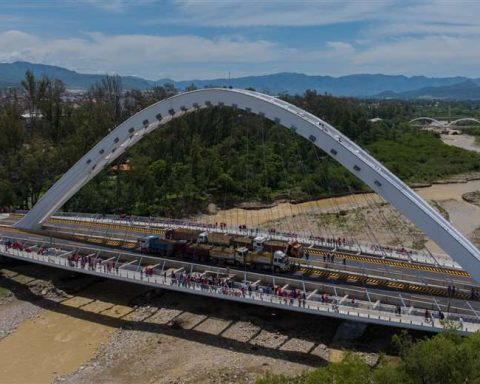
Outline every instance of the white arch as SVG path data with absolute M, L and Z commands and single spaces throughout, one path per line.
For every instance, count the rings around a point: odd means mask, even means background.
M 80 189 L 107 165 L 144 136 L 174 118 L 196 110 L 214 105 L 223 105 L 241 109 L 263 116 L 293 130 L 326 152 L 363 181 L 401 212 L 476 278 L 480 282 L 480 251 L 436 211 L 404 183 L 366 152 L 330 125 L 313 115 L 280 99 L 251 91 L 234 89 L 211 89 L 199 90 L 180 94 L 152 105 L 122 123 L 97 144 L 54 184 L 29 212 L 15 225 L 19 228 L 28 229 L 36 229 Z
M 458 124 L 456 123 L 465 122 L 473 122 L 479 124 L 480 124 L 480 120 L 478 120 L 474 118 L 461 118 L 450 122 L 448 125 L 448 126 L 452 126 Z
M 418 117 L 409 121 L 410 124 L 415 122 L 424 121 L 429 121 L 431 123 L 440 123 L 440 121 L 433 118 L 427 117 Z

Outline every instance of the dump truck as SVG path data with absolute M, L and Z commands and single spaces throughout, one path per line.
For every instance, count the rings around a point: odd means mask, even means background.
M 303 245 L 297 241 L 293 241 L 293 242 L 288 243 L 288 246 L 286 252 L 289 257 L 299 258 L 303 258 L 304 252 Z
M 185 240 L 191 242 L 196 242 L 200 233 L 202 233 L 202 231 L 198 230 L 193 230 L 181 228 L 173 228 L 175 229 L 170 228 L 172 229 L 167 229 L 165 233 L 165 238 L 171 240 Z
M 271 239 L 269 240 L 264 242 L 263 246 L 263 250 L 270 252 L 280 251 L 285 252 L 287 251 L 288 243 L 287 241 Z
M 154 235 L 150 235 L 148 236 L 142 237 L 138 239 L 139 246 L 142 253 L 154 254 L 158 254 L 164 256 L 171 256 L 174 250 L 175 242 L 167 239 L 162 239 L 158 236 Z
M 241 266 L 245 266 L 249 267 L 253 269 L 267 269 L 278 272 L 279 271 L 285 272 L 290 270 L 290 266 L 289 262 L 288 257 L 284 252 L 280 251 L 275 251 L 274 253 L 261 251 L 251 251 L 244 247 L 236 249 L 235 262 Z
M 187 243 L 185 252 L 187 257 L 191 257 L 193 260 L 200 261 L 205 261 L 209 260 L 210 252 L 210 251 L 213 247 L 209 245 L 192 243 Z
M 222 265 L 225 264 L 229 264 L 233 265 L 235 264 L 235 260 L 236 250 L 232 248 L 228 247 L 213 247 L 210 251 L 210 258 L 212 262 Z
M 197 242 L 202 243 L 206 243 L 217 246 L 224 247 L 229 247 L 234 244 L 233 243 L 233 236 L 226 234 L 215 232 L 203 232 L 199 234 Z
M 236 236 L 238 237 L 234 237 L 232 241 L 233 245 L 238 248 L 245 247 L 250 249 L 252 246 L 252 238 L 251 238 L 247 236 Z

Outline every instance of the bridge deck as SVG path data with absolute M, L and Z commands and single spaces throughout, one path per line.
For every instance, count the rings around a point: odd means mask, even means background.
M 296 299 L 292 300 L 269 293 L 261 285 L 259 290 L 254 290 L 250 293 L 242 294 L 240 282 L 235 283 L 232 287 L 227 289 L 221 286 L 206 286 L 199 283 L 186 283 L 171 277 L 170 272 L 176 270 L 183 270 L 191 272 L 208 273 L 213 268 L 191 263 L 177 262 L 183 266 L 166 269 L 165 261 L 157 265 L 152 276 L 145 276 L 139 257 L 136 262 L 128 262 L 114 265 L 120 267 L 109 269 L 104 267 L 105 263 L 99 262 L 92 268 L 69 261 L 67 257 L 72 254 L 72 250 L 66 249 L 49 249 L 43 254 L 39 251 L 40 247 L 34 245 L 30 251 L 8 248 L 5 244 L 0 244 L 0 255 L 16 259 L 87 274 L 159 288 L 233 301 L 265 306 L 280 309 L 331 317 L 347 320 L 433 332 L 440 332 L 445 328 L 437 318 L 433 323 L 425 322 L 420 310 L 409 309 L 400 315 L 394 313 L 393 310 L 379 309 L 375 303 L 358 300 L 353 306 L 341 301 L 341 297 L 333 297 L 334 302 L 322 302 L 315 298 L 315 293 L 308 295 L 305 301 Z M 467 334 L 480 330 L 479 318 L 465 316 L 462 320 L 453 322 L 462 334 Z M 99 261 L 107 260 L 112 255 L 108 254 L 103 256 L 97 255 Z M 216 272 L 210 272 L 218 274 L 222 268 L 216 268 Z M 203 272 L 198 269 L 203 267 Z M 458 315 L 453 314 L 458 320 Z

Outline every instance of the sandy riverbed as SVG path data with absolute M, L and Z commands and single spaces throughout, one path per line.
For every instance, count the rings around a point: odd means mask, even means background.
M 244 224 L 251 228 L 262 228 L 271 223 L 285 222 L 282 229 L 298 233 L 319 233 L 318 225 L 308 227 L 312 224 L 303 218 L 308 215 L 318 215 L 345 210 L 350 210 L 354 208 L 367 207 L 375 203 L 384 202 L 377 194 L 364 194 L 360 195 L 339 197 L 324 199 L 297 204 L 281 203 L 274 207 L 256 210 L 245 210 L 237 208 L 219 211 L 212 215 L 200 215 L 197 219 L 204 222 L 214 223 L 225 222 L 233 226 Z M 462 198 L 462 194 L 480 190 L 480 180 L 474 180 L 462 183 L 455 183 L 437 184 L 427 187 L 415 189 L 425 200 L 436 202 L 447 211 L 453 225 L 459 229 L 463 234 L 468 235 L 480 226 L 480 208 L 466 202 Z M 438 247 L 429 241 L 428 248 L 437 252 L 441 252 Z M 386 228 L 376 228 L 375 230 L 380 233 L 384 232 Z M 333 227 L 325 232 L 333 232 Z M 343 230 L 339 229 L 341 235 Z
M 449 135 L 441 134 L 441 138 L 444 143 L 455 146 L 461 148 L 477 152 L 480 152 L 480 146 L 476 144 L 474 136 L 462 134 L 458 135 Z

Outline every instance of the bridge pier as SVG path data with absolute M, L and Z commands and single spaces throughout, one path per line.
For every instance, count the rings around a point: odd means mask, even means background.
M 367 327 L 367 323 L 356 322 L 348 320 L 343 320 L 337 329 L 333 339 L 333 343 L 341 343 L 355 340 L 361 337 L 364 333 Z

